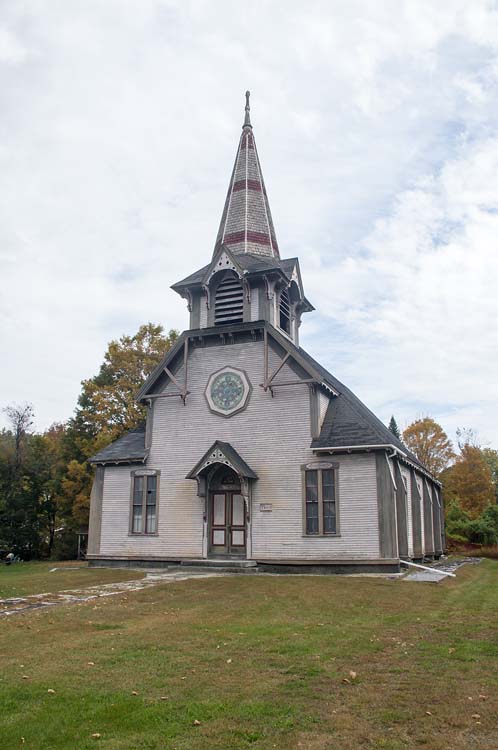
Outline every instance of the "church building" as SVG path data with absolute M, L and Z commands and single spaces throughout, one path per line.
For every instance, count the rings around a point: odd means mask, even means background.
M 206 565 L 288 572 L 399 572 L 401 559 L 424 560 L 440 556 L 444 548 L 444 523 L 440 483 L 352 392 L 299 346 L 299 329 L 302 316 L 315 310 L 305 294 L 298 258 L 281 258 L 252 127 L 247 92 L 244 122 L 213 254 L 209 263 L 171 287 L 185 300 L 190 316 L 189 326 L 140 389 L 136 399 L 147 408 L 146 424 L 122 436 L 91 459 L 96 469 L 91 498 L 88 555 L 91 565 Z

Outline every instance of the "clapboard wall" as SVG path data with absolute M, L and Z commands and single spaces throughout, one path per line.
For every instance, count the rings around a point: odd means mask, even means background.
M 340 535 L 336 537 L 308 538 L 303 536 L 301 465 L 316 459 L 310 448 L 310 399 L 308 385 L 274 388 L 274 395 L 260 387 L 263 377 L 263 341 L 255 342 L 194 348 L 190 351 L 188 363 L 188 395 L 185 407 L 179 398 L 158 399 L 154 402 L 151 446 L 146 468 L 159 470 L 158 535 L 145 537 L 129 535 L 130 483 L 130 467 L 106 467 L 104 479 L 100 555 L 176 558 L 202 556 L 204 499 L 197 496 L 197 484 L 184 478 L 215 440 L 228 441 L 259 476 L 253 487 L 251 515 L 252 558 L 263 560 L 362 560 L 379 558 L 379 526 L 376 492 L 375 454 L 355 454 L 333 457 L 339 464 L 339 505 Z M 247 409 L 227 419 L 208 410 L 204 393 L 210 374 L 227 365 L 245 370 L 253 386 Z M 286 364 L 276 380 L 297 379 L 294 371 Z M 270 347 L 269 368 L 272 372 L 282 360 Z M 270 503 L 272 512 L 260 512 L 259 505 Z M 181 366 L 175 374 L 181 382 L 183 374 Z M 177 389 L 169 382 L 165 391 Z

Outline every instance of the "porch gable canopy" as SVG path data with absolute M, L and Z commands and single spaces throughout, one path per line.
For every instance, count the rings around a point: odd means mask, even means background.
M 250 479 L 255 480 L 259 477 L 242 458 L 234 448 L 228 443 L 217 440 L 213 444 L 206 452 L 190 472 L 186 475 L 186 479 L 198 479 L 206 473 L 213 465 L 218 464 L 225 465 L 232 469 L 243 479 Z

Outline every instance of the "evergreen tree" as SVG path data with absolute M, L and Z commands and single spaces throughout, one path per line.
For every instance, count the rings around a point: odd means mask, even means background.
M 389 423 L 388 428 L 395 436 L 397 438 L 401 441 L 401 434 L 394 416 L 393 414 L 392 416 Z

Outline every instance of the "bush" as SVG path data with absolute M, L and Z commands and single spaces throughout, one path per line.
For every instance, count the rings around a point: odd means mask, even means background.
M 78 540 L 76 532 L 71 527 L 57 532 L 54 541 L 51 557 L 51 559 L 60 561 L 65 560 L 74 560 L 77 558 Z
M 470 542 L 488 545 L 495 545 L 498 541 L 498 536 L 496 530 L 493 525 L 489 523 L 489 520 L 485 518 L 483 513 L 481 517 L 470 522 L 468 526 L 468 537 Z
M 477 519 L 471 519 L 468 513 L 461 508 L 457 502 L 453 502 L 448 509 L 446 517 L 446 532 L 449 539 L 457 543 L 463 543 L 467 542 L 484 545 L 494 545 L 498 544 L 498 506 L 488 506 Z
M 453 502 L 447 509 L 446 518 L 446 530 L 447 536 L 459 541 L 470 541 L 469 536 L 469 525 L 471 521 L 469 514 L 461 508 L 457 502 Z

